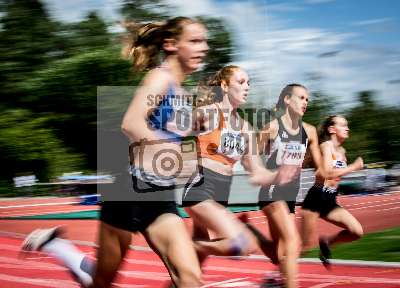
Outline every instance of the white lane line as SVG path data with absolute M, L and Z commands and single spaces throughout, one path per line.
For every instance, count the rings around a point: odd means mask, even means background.
M 7 264 L 17 265 L 21 265 L 23 267 L 27 267 L 31 266 L 32 268 L 31 269 L 55 270 L 60 271 L 64 271 L 68 269 L 63 267 L 59 265 L 41 261 L 35 261 L 29 260 L 19 259 L 8 257 L 0 257 L 0 263 Z
M 257 283 L 249 281 L 238 281 L 240 282 L 235 282 L 223 284 L 219 284 L 219 285 L 213 287 L 229 288 L 236 287 L 244 288 L 242 287 L 251 288 L 257 288 L 261 287 Z
M 250 219 L 255 219 L 262 218 L 266 218 L 266 216 L 264 215 L 260 216 L 250 217 L 247 218 Z
M 247 277 L 243 278 L 241 278 L 231 279 L 223 281 L 210 283 L 202 286 L 200 288 L 212 287 L 213 286 L 229 283 L 241 281 L 249 278 Z M 231 287 L 229 286 L 218 286 L 221 287 Z
M 319 284 L 308 287 L 310 288 L 323 288 L 331 286 L 335 284 L 336 283 L 321 283 L 323 284 Z
M 350 281 L 362 283 L 373 283 L 396 284 L 400 284 L 400 279 L 387 278 L 367 277 L 352 276 L 338 275 L 324 275 L 318 274 L 300 273 L 299 278 L 303 281 L 307 281 L 310 279 L 318 280 L 319 279 L 326 281 L 326 280 L 345 281 Z M 210 266 L 205 266 L 205 270 L 217 271 L 226 272 L 236 273 L 257 274 L 265 274 L 266 270 L 262 270 L 241 268 L 228 267 Z
M 45 270 L 41 268 L 37 268 L 32 266 L 26 266 L 19 264 L 6 264 L 0 263 L 0 268 L 5 269 L 12 269 L 17 271 L 24 270 L 33 270 L 37 271 L 38 269 L 41 270 Z M 45 269 L 51 271 L 52 269 L 48 268 L 50 269 Z M 68 269 L 64 269 L 65 271 Z M 31 273 L 33 272 L 29 272 L 29 274 Z
M 138 271 L 123 270 L 121 271 L 117 272 L 125 277 L 134 278 L 136 278 L 149 280 L 162 281 L 166 281 L 171 279 L 168 273 L 166 272 L 156 272 Z
M 259 225 L 268 223 L 268 221 L 263 221 L 259 222 L 251 223 L 253 225 Z
M 389 205 L 393 205 L 400 204 L 400 202 L 392 202 L 390 203 L 386 203 L 379 205 L 363 206 L 365 207 L 351 208 L 347 210 L 351 211 L 363 209 L 367 209 L 369 208 L 380 207 Z
M 393 284 L 400 284 L 400 280 L 391 278 L 364 277 L 360 277 L 336 275 L 325 275 L 306 273 L 300 273 L 300 277 L 301 281 L 314 281 L 318 280 L 331 281 L 333 280 L 338 281 L 350 281 L 360 283 L 370 283 Z M 137 271 L 121 271 L 120 273 L 125 276 L 129 277 L 153 280 L 160 280 L 164 281 L 169 279 L 168 273 Z M 232 267 L 210 266 L 206 266 L 204 270 L 237 273 L 242 273 L 263 275 L 267 270 L 239 268 Z M 44 269 L 49 268 L 48 265 L 53 266 L 52 269 L 56 267 L 60 270 L 65 270 L 61 267 L 50 263 L 43 263 L 35 261 L 24 261 L 6 257 L 0 257 L 0 260 L 9 264 L 20 264 L 24 263 L 24 265 L 30 264 L 36 268 Z M 163 267 L 162 263 L 158 261 L 133 259 L 127 259 L 127 262 L 135 264 L 158 266 Z M 24 279 L 16 277 L 17 282 L 20 280 L 25 281 Z M 0 274 L 0 279 L 8 281 L 6 279 L 2 279 Z M 53 286 L 47 286 L 43 284 L 47 287 L 55 287 Z M 37 267 L 39 265 L 43 267 Z M 43 285 L 41 282 L 39 285 Z M 240 280 L 234 279 L 236 281 Z
M 400 279 L 389 278 L 367 277 L 352 276 L 327 274 L 327 275 L 316 274 L 306 273 L 300 273 L 299 275 L 304 281 L 308 281 L 309 278 L 314 279 L 319 279 L 341 281 L 348 281 L 372 283 L 379 283 L 400 284 Z M 254 274 L 259 275 L 265 274 L 268 270 L 255 269 L 231 267 L 225 266 L 216 266 L 208 265 L 204 267 L 204 270 L 212 272 L 218 271 L 222 272 Z M 132 264 L 148 265 L 153 266 L 162 266 L 164 265 L 160 262 L 152 260 L 126 259 L 126 261 Z M 367 262 L 366 260 L 362 262 Z
M 365 267 L 380 268 L 384 267 L 389 268 L 393 268 L 395 269 L 400 268 L 400 262 L 371 261 L 359 260 L 352 260 L 332 259 L 331 263 L 335 265 L 346 266 L 354 266 Z M 255 260 L 259 261 L 270 262 L 266 256 L 257 254 L 252 254 L 249 256 L 239 256 L 235 258 L 243 260 Z M 97 248 L 99 246 L 92 242 L 88 241 L 74 240 L 70 240 L 74 244 L 80 246 Z M 141 252 L 148 252 L 153 253 L 153 251 L 150 247 L 146 246 L 129 245 L 130 250 Z M 313 264 L 320 264 L 320 260 L 317 258 L 300 258 L 298 263 Z M 25 234 L 4 232 L 0 231 L 0 236 L 12 237 L 19 238 L 23 239 L 26 235 Z M 20 251 L 20 246 L 16 245 L 0 244 L 0 249 L 5 248 L 2 250 Z M 129 263 L 140 263 L 140 261 L 144 261 L 143 264 L 147 264 L 150 260 L 146 260 L 132 259 L 127 258 L 123 260 Z M 227 257 L 209 256 L 210 259 L 216 258 L 217 259 L 221 258 L 223 259 L 227 259 Z M 96 253 L 92 251 L 84 252 L 88 255 Z M 38 255 L 42 254 L 39 252 L 32 252 Z M 157 261 L 153 261 L 154 263 L 158 263 Z
M 36 215 L 39 216 L 54 214 L 60 214 L 75 213 L 91 211 L 99 211 L 99 209 L 92 209 L 84 210 L 80 209 L 74 210 L 69 209 L 67 210 L 56 210 L 43 212 L 37 211 L 34 213 L 23 213 L 11 214 L 7 213 L 7 216 L 0 216 L 0 218 L 3 217 L 3 219 L 6 218 L 15 217 L 34 216 Z M 86 219 L 81 219 L 84 220 Z
M 400 199 L 400 197 L 394 197 L 396 198 L 385 199 L 374 201 L 370 201 L 355 203 L 344 205 L 347 207 L 358 206 L 368 204 L 380 203 L 385 202 L 391 201 L 398 200 Z
M 376 212 L 386 211 L 391 210 L 400 209 L 400 205 L 399 207 L 388 208 L 384 209 L 376 210 Z
M 72 281 L 67 280 L 55 279 L 39 279 L 29 278 L 17 276 L 13 276 L 4 274 L 0 274 L 0 280 L 12 282 L 28 284 L 32 287 L 31 285 L 37 285 L 43 287 L 64 288 L 79 288 L 80 286 Z
M 316 279 L 332 280 L 339 281 L 348 281 L 360 283 L 371 283 L 392 284 L 400 284 L 400 279 L 388 278 L 373 278 L 371 277 L 353 276 L 329 275 L 314 274 L 300 273 L 299 275 L 300 277 L 304 277 L 304 280 L 307 281 L 307 278 Z
M 25 208 L 16 210 L 8 211 L 0 211 L 0 215 L 8 216 L 16 214 L 27 214 L 32 212 L 39 213 L 51 212 L 63 209 L 63 210 L 67 209 L 79 211 L 94 210 L 96 209 L 96 207 L 80 206 L 82 205 L 77 206 L 77 205 L 70 206 L 62 205 L 62 206 L 42 207 L 39 209 L 37 208 L 33 209 L 29 209 Z
M 76 204 L 80 202 L 78 201 L 69 201 L 71 202 L 67 202 L 51 203 L 42 203 L 34 204 L 16 205 L 4 206 L 0 206 L 0 209 L 20 208 L 23 207 L 32 207 L 47 206 L 64 205 Z

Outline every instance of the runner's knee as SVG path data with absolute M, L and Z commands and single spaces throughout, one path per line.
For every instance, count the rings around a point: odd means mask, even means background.
M 357 225 L 357 226 L 350 228 L 349 231 L 352 235 L 358 239 L 362 237 L 364 233 L 363 230 L 362 226 L 361 225 Z
M 229 254 L 233 256 L 237 256 L 248 255 L 251 247 L 250 239 L 242 232 L 235 237 L 229 240 Z

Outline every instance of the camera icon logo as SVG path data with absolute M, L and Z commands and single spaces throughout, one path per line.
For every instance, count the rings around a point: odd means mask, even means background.
M 142 193 L 159 191 L 164 187 L 169 190 L 175 188 L 179 188 L 183 187 L 192 181 L 200 172 L 200 167 L 199 148 L 195 137 L 188 137 L 181 141 L 174 139 L 151 140 L 143 139 L 139 142 L 133 143 L 129 146 L 129 152 L 131 169 L 132 177 L 135 191 Z

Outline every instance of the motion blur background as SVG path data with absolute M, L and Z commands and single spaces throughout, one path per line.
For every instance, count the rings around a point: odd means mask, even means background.
M 397 183 L 400 158 L 400 99 L 398 92 L 400 85 L 400 1 L 349 1 L 343 0 L 247 1 L 203 0 L 194 1 L 174 0 L 159 1 L 155 0 L 120 1 L 116 0 L 35 0 L 0 1 L 0 110 L 0 196 L 39 195 L 54 191 L 54 185 L 23 186 L 20 181 L 47 183 L 66 173 L 80 171 L 84 174 L 96 174 L 97 86 L 137 86 L 143 77 L 143 73 L 132 73 L 128 62 L 120 58 L 120 38 L 122 30 L 118 22 L 123 19 L 145 22 L 165 19 L 172 16 L 200 16 L 208 27 L 210 52 L 203 69 L 195 73 L 185 84 L 192 85 L 229 63 L 239 64 L 250 73 L 252 89 L 248 111 L 262 107 L 269 109 L 273 107 L 283 86 L 293 82 L 305 84 L 311 92 L 311 100 L 304 120 L 317 126 L 328 114 L 341 113 L 350 121 L 351 137 L 345 144 L 350 161 L 360 154 L 366 163 L 375 163 L 375 167 L 386 168 L 385 179 Z

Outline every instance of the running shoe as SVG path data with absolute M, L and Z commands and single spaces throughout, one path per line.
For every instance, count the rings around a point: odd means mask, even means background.
M 53 239 L 57 237 L 62 234 L 63 234 L 63 230 L 61 226 L 56 226 L 56 227 L 45 229 L 36 229 L 33 231 L 26 237 L 21 246 L 21 249 L 23 252 L 40 251 L 42 247 Z
M 261 283 L 260 288 L 284 288 L 285 286 L 283 282 L 283 280 L 279 272 L 277 271 L 271 271 L 265 275 L 263 280 Z
M 320 252 L 319 257 L 321 261 L 325 268 L 329 270 L 331 267 L 331 263 L 329 259 L 331 258 L 331 251 L 329 247 L 328 242 L 326 239 L 322 238 L 320 238 L 319 241 Z

